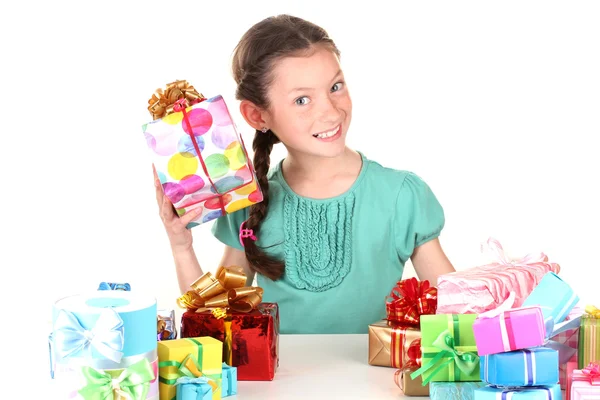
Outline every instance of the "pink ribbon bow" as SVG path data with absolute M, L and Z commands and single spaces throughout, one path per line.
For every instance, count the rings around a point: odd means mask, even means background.
M 556 273 L 558 273 L 560 269 L 560 265 L 553 263 L 549 263 L 549 259 L 547 255 L 542 252 L 536 253 L 530 253 L 519 259 L 512 260 L 506 255 L 502 246 L 499 241 L 493 238 L 489 238 L 487 241 L 487 247 L 495 256 L 498 263 L 508 266 L 519 266 L 523 267 L 532 266 L 538 264 L 549 264 L 553 267 L 552 270 Z M 482 245 L 482 251 L 484 250 Z
M 590 385 L 600 385 L 600 365 L 596 362 L 591 362 L 584 368 L 583 368 L 582 372 L 584 376 L 590 383 Z

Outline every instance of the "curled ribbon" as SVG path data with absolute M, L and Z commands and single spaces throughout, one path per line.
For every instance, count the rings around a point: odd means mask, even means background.
M 86 386 L 81 389 L 78 393 L 86 400 L 108 399 L 119 400 L 140 400 L 145 399 L 149 389 L 150 383 L 155 377 L 152 366 L 147 359 L 143 359 L 138 362 L 123 370 L 116 379 L 110 373 L 87 366 L 82 367 L 81 371 L 86 381 Z
M 591 362 L 584 368 L 581 371 L 585 379 L 589 381 L 590 385 L 600 385 L 600 364 L 597 363 L 599 362 Z
M 407 351 L 408 360 L 404 367 L 420 367 L 422 359 L 421 344 L 421 339 L 415 339 L 410 345 Z
M 205 100 L 205 97 L 201 94 L 190 84 L 184 80 L 180 80 L 167 84 L 165 90 L 161 89 L 157 89 L 148 102 L 148 109 L 154 120 L 160 119 L 165 116 L 173 113 L 175 105 L 178 100 L 183 100 L 186 102 L 186 106 L 191 106 Z
M 488 250 L 495 254 L 495 257 L 498 263 L 508 266 L 522 267 L 526 267 L 538 264 L 550 265 L 552 272 L 559 273 L 560 271 L 560 265 L 555 263 L 549 263 L 549 258 L 544 252 L 535 253 L 531 253 L 519 259 L 511 259 L 505 254 L 504 250 L 499 241 L 493 238 L 489 238 L 486 243 Z M 482 246 L 482 252 L 484 249 L 482 244 Z
M 213 311 L 220 309 L 231 310 L 239 312 L 249 312 L 256 308 L 262 300 L 263 293 L 263 289 L 259 287 L 245 287 L 247 278 L 241 267 L 220 267 L 217 271 L 215 276 L 209 272 L 207 272 L 190 285 L 192 289 L 177 299 L 177 304 L 182 308 L 186 308 L 191 311 L 201 312 L 207 310 Z M 222 317 L 226 315 L 216 311 L 215 316 L 219 315 Z
M 454 338 L 450 333 L 448 329 L 441 333 L 431 345 L 441 350 L 431 361 L 414 372 L 409 376 L 414 379 L 425 372 L 434 367 L 443 359 L 448 358 L 443 362 L 425 379 L 423 379 L 423 386 L 427 384 L 437 373 L 449 364 L 453 363 L 465 374 L 470 375 L 476 369 L 479 364 L 479 356 L 475 353 L 456 350 Z
M 399 281 L 386 298 L 386 303 L 387 317 L 388 321 L 402 323 L 414 326 L 419 324 L 421 315 L 426 314 L 435 314 L 437 307 L 437 288 L 431 286 L 429 281 L 418 281 L 415 277 L 408 279 Z

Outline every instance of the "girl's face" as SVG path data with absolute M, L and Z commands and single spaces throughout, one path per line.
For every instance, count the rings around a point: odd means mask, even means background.
M 307 56 L 287 57 L 276 62 L 274 69 L 274 80 L 267 94 L 271 104 L 266 119 L 267 125 L 287 147 L 288 151 L 312 156 L 333 157 L 340 155 L 344 151 L 346 134 L 351 121 L 352 103 L 337 56 L 330 50 L 323 46 L 319 46 Z

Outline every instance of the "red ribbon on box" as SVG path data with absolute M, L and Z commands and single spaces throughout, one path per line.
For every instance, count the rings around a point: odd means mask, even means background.
M 188 105 L 188 101 L 183 97 L 175 102 L 173 109 L 176 112 L 182 112 L 183 116 L 183 121 L 186 125 L 188 134 L 194 147 L 197 156 L 201 164 L 203 170 L 210 183 L 211 187 L 218 196 L 220 209 L 223 215 L 226 214 L 224 201 L 223 200 L 222 193 L 220 193 L 212 180 L 210 176 L 196 139 L 193 133 L 193 129 L 187 113 L 186 108 L 190 105 L 196 104 L 204 100 L 203 99 L 194 102 Z
M 418 281 L 415 277 L 398 281 L 388 297 L 386 297 L 386 306 L 388 323 L 392 328 L 390 354 L 392 367 L 397 368 L 403 367 L 402 362 L 402 356 L 404 351 L 405 341 L 406 327 L 417 327 L 420 322 L 420 315 L 425 314 L 435 314 L 437 306 L 437 288 L 431 286 L 429 281 Z M 420 359 L 420 346 L 418 349 Z
M 420 367 L 421 365 L 422 354 L 421 349 L 421 339 L 415 339 L 410 345 L 407 352 L 409 359 L 402 369 L 396 370 L 394 377 L 394 381 L 399 388 L 403 389 L 399 378 L 402 372 L 407 372 L 410 368 L 415 367 Z

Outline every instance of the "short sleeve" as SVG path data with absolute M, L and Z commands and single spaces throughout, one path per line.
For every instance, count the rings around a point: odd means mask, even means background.
M 240 225 L 248 218 L 249 209 L 247 207 L 223 216 L 216 219 L 212 227 L 212 233 L 217 239 L 226 245 L 240 250 L 244 250 L 239 240 Z
M 411 172 L 407 172 L 400 188 L 396 203 L 396 211 L 393 224 L 396 248 L 401 259 L 405 262 L 412 256 L 415 248 L 439 236 L 445 224 L 445 215 L 442 207 L 432 190 L 420 177 Z

